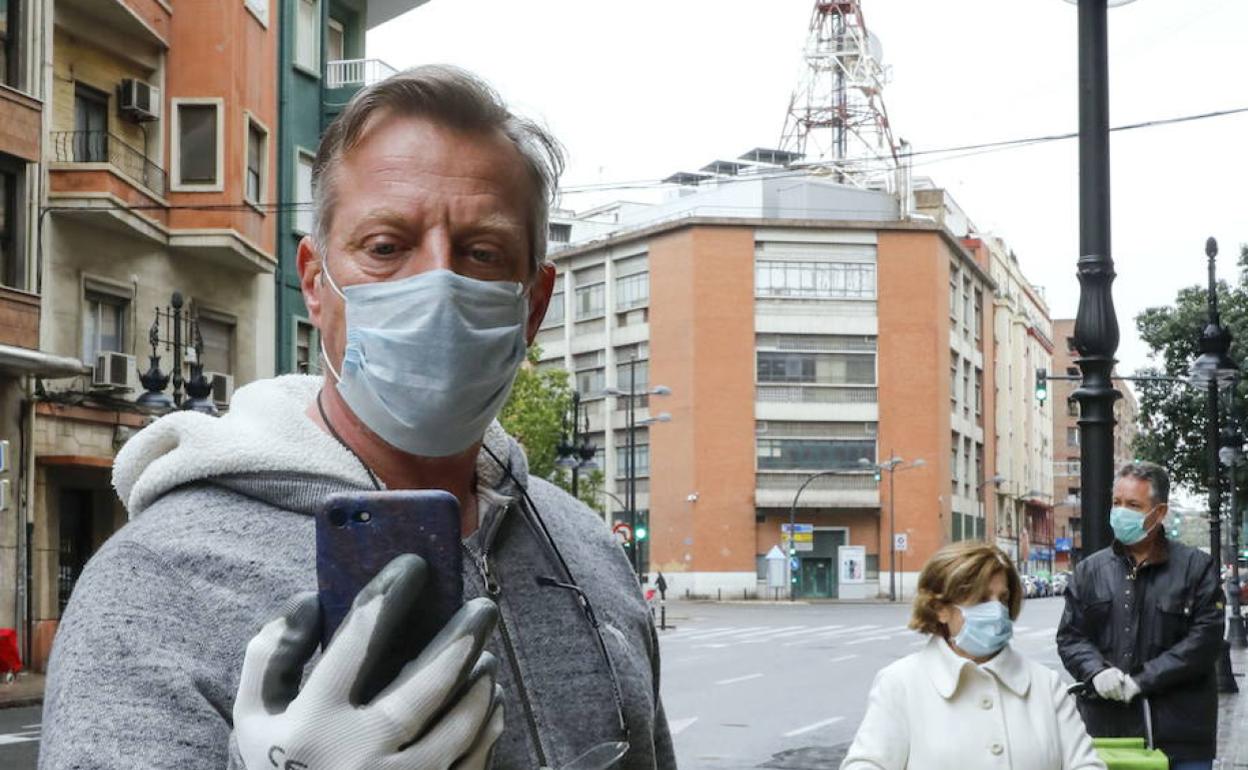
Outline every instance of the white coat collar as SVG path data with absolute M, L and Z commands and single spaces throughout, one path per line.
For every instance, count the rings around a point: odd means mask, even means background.
M 952 698 L 958 688 L 963 670 L 967 666 L 976 667 L 975 662 L 956 654 L 944 639 L 933 634 L 920 654 L 922 665 L 939 694 L 946 699 Z M 1008 645 L 993 658 L 979 667 L 991 673 L 1007 688 L 1020 697 L 1025 697 L 1030 687 L 1031 677 L 1026 661 Z

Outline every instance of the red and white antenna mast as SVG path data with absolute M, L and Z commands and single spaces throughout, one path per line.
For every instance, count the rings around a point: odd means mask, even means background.
M 880 41 L 866 29 L 860 0 L 815 1 L 804 54 L 805 68 L 797 89 L 793 92 L 779 148 L 805 157 L 803 165 L 828 168 L 838 180 L 866 187 L 893 186 L 897 164 L 897 151 L 881 93 L 890 78 L 890 70 L 883 65 Z

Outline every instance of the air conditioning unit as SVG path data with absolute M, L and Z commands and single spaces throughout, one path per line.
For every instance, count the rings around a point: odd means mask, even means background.
M 110 351 L 98 354 L 92 377 L 92 385 L 101 388 L 118 388 L 132 390 L 137 389 L 138 375 L 134 356 Z
M 212 397 L 215 404 L 220 407 L 224 407 L 228 406 L 232 398 L 234 387 L 234 383 L 232 375 L 217 372 L 205 371 L 203 376 L 212 384 Z
M 160 94 L 159 89 L 147 82 L 135 79 L 122 79 L 119 97 L 119 111 L 125 117 L 135 122 L 145 122 L 157 120 L 160 115 Z

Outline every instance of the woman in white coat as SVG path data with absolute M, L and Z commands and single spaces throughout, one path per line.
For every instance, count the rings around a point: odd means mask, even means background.
M 1056 672 L 1022 657 L 1009 645 L 1013 622 L 1020 612 L 1023 594 L 1020 578 L 1008 556 L 996 546 L 967 541 L 946 546 L 936 553 L 921 572 L 910 627 L 931 637 L 921 650 L 887 666 L 877 674 L 870 693 L 867 711 L 840 770 L 1104 770 L 1074 704 Z

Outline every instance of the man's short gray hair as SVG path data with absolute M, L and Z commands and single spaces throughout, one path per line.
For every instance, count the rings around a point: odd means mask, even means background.
M 336 203 L 334 173 L 342 158 L 362 141 L 371 118 L 382 112 L 425 118 L 449 128 L 472 132 L 500 131 L 516 146 L 532 183 L 532 198 L 529 202 L 529 278 L 533 279 L 546 254 L 549 206 L 564 166 L 562 149 L 556 139 L 537 123 L 512 113 L 497 92 L 480 78 L 462 69 L 448 65 L 425 65 L 401 72 L 359 91 L 326 130 L 319 145 L 312 173 L 312 184 L 315 209 L 314 239 L 320 256 L 325 257 Z
M 1160 465 L 1145 461 L 1133 461 L 1122 466 L 1117 473 L 1117 478 L 1130 478 L 1148 481 L 1150 485 L 1150 493 L 1153 505 L 1167 504 L 1170 487 L 1170 480 L 1167 471 Z

